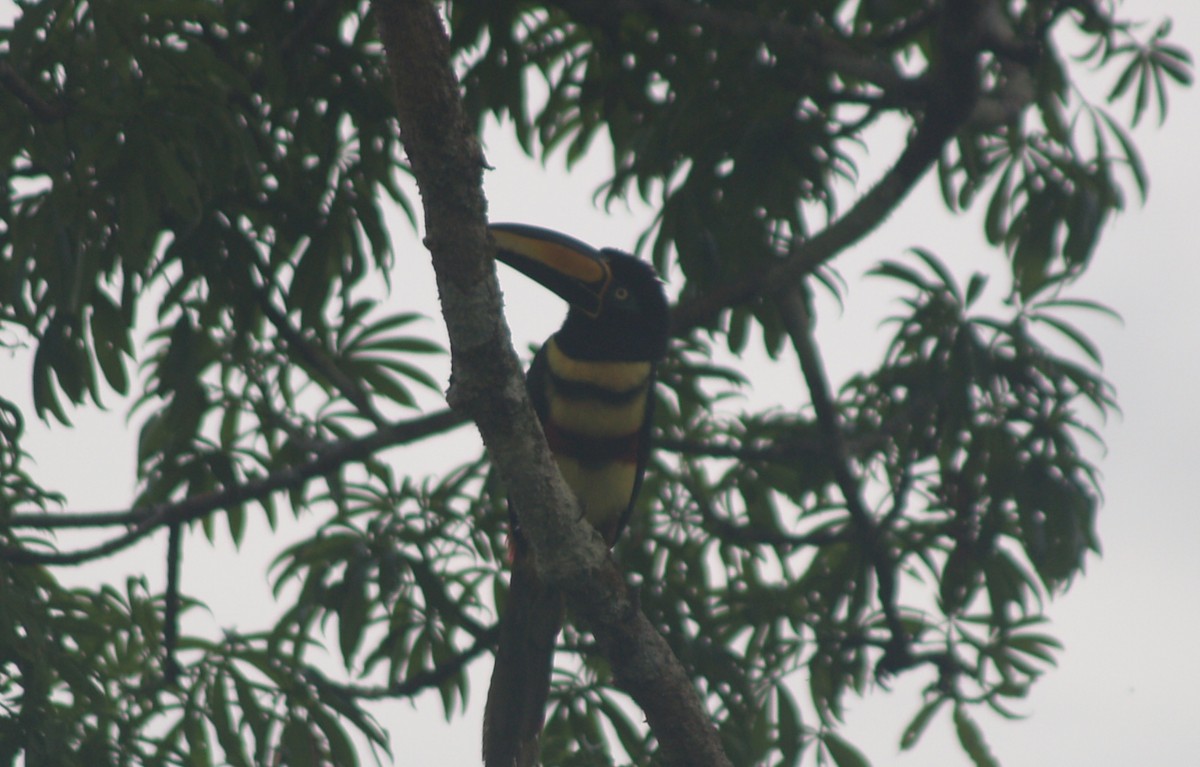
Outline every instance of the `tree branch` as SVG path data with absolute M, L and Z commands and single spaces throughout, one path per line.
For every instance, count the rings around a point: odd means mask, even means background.
M 296 487 L 315 476 L 331 472 L 348 462 L 362 459 L 382 449 L 404 444 L 453 429 L 465 421 L 461 416 L 451 411 L 440 412 L 398 423 L 364 436 L 317 446 L 311 460 L 267 475 L 259 479 L 183 500 L 125 512 L 102 512 L 94 516 L 104 524 L 127 524 L 131 527 L 126 533 L 91 547 L 65 552 L 38 552 L 19 546 L 0 546 L 0 560 L 19 565 L 76 565 L 111 554 L 129 547 L 161 527 L 178 523 L 187 524 L 220 509 L 263 498 L 271 493 Z M 36 514 L 14 514 L 8 523 L 12 527 L 31 527 L 45 529 L 57 527 L 79 527 L 87 514 Z M 66 524 L 55 523 L 64 517 Z
M 656 434 L 653 443 L 656 449 L 685 456 L 736 459 L 740 461 L 752 461 L 783 464 L 788 465 L 807 460 L 824 460 L 827 456 L 825 443 L 818 437 L 803 435 L 787 436 L 771 441 L 740 442 L 736 440 L 715 442 L 687 439 L 674 435 Z M 881 448 L 886 443 L 891 430 L 885 425 L 870 433 L 862 432 L 851 434 L 846 440 L 848 452 L 854 456 L 863 456 Z
M 466 417 L 446 408 L 412 420 L 396 422 L 362 437 L 315 444 L 311 449 L 319 456 L 337 456 L 337 461 L 324 464 L 319 472 L 311 464 L 285 469 L 307 479 L 383 449 L 407 444 L 453 429 L 466 423 Z M 733 442 L 704 442 L 684 439 L 673 435 L 656 435 L 654 442 L 657 449 L 682 455 L 783 463 L 791 463 L 799 459 L 825 459 L 824 445 L 818 440 L 800 436 L 790 437 L 765 444 L 750 445 Z M 13 514 L 7 521 L 8 528 L 50 530 L 139 525 L 158 512 L 170 518 L 197 502 L 201 496 L 149 509 L 124 509 L 101 511 L 26 512 Z M 277 485 L 278 471 L 251 483 L 224 491 L 242 493 L 240 503 L 258 500 L 271 492 L 293 486 L 292 480 L 282 486 Z M 852 455 L 861 455 L 879 447 L 887 431 L 886 427 L 883 434 L 854 436 L 846 442 Z M 218 494 L 204 495 L 206 511 L 214 511 L 224 507 Z M 0 548 L 0 559 L 6 559 L 5 550 Z
M 447 679 L 456 674 L 471 661 L 495 645 L 499 636 L 498 624 L 489 627 L 479 633 L 472 645 L 429 670 L 409 675 L 403 680 L 399 680 L 383 686 L 364 686 L 345 684 L 331 680 L 315 667 L 308 668 L 305 673 L 307 678 L 314 683 L 323 694 L 328 692 L 347 697 L 368 700 L 414 696 L 427 689 L 437 687 Z
M 428 0 L 374 0 L 374 4 L 395 88 L 401 135 L 423 200 L 427 235 L 452 351 L 451 405 L 475 419 L 498 473 L 506 483 L 543 577 L 563 589 L 578 619 L 592 632 L 613 669 L 615 681 L 641 706 L 660 745 L 663 762 L 673 765 L 729 765 L 707 713 L 684 668 L 632 600 L 601 536 L 582 519 L 577 503 L 556 469 L 525 390 L 523 379 L 503 316 L 486 230 L 485 205 L 481 190 L 482 153 L 469 125 L 451 66 L 449 42 L 433 3 Z
M 59 529 L 119 526 L 137 524 L 143 517 L 145 513 L 122 508 L 122 510 L 86 512 L 33 512 L 13 514 L 7 521 L 7 526 L 13 529 L 28 528 L 48 530 Z
M 722 540 L 743 548 L 758 546 L 780 547 L 789 551 L 810 546 L 821 546 L 850 539 L 850 535 L 842 530 L 817 532 L 805 534 L 790 534 L 764 529 L 751 525 L 739 525 L 721 516 L 716 510 L 700 482 L 690 475 L 680 479 L 695 503 L 706 528 Z
M 877 582 L 879 601 L 892 638 L 881 667 L 891 668 L 908 664 L 911 655 L 909 637 L 903 626 L 896 602 L 895 572 L 894 563 L 881 538 L 881 530 L 866 505 L 859 482 L 852 468 L 840 418 L 830 388 L 825 368 L 814 338 L 807 296 L 801 286 L 774 294 L 775 302 L 799 359 L 802 373 L 810 392 L 810 397 L 826 447 L 827 457 L 848 512 L 871 561 Z
M 48 101 L 41 96 L 21 75 L 8 61 L 0 61 L 0 81 L 18 100 L 22 102 L 32 115 L 42 122 L 51 122 L 61 119 L 66 116 L 69 111 L 65 104 Z

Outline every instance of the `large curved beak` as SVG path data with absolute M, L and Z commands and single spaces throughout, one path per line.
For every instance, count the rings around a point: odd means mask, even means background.
M 598 316 L 603 306 L 604 297 L 612 278 L 611 268 L 598 250 L 576 239 L 554 231 L 529 225 L 503 223 L 489 225 L 489 231 L 498 247 L 497 256 L 499 260 L 521 272 L 561 297 L 571 305 L 593 317 Z

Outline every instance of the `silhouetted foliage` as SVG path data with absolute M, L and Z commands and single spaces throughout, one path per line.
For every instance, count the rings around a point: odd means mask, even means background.
M 1066 590 L 1097 543 L 1097 472 L 1078 445 L 1115 404 L 1095 346 L 1069 319 L 1073 312 L 1110 310 L 1069 294 L 1130 185 L 1144 198 L 1148 177 L 1124 124 L 1166 115 L 1169 87 L 1191 83 L 1191 57 L 1169 41 L 1170 24 L 1144 28 L 1089 0 L 734 2 L 730 0 L 459 0 L 442 5 L 469 115 L 498 115 L 532 156 L 561 151 L 570 164 L 607 139 L 615 153 L 603 200 L 647 199 L 659 215 L 638 245 L 664 273 L 680 274 L 673 346 L 662 373 L 656 426 L 660 447 L 617 559 L 640 583 L 640 605 L 696 680 L 732 764 L 866 763 L 837 730 L 847 696 L 904 674 L 928 680 L 901 746 L 911 748 L 937 714 L 949 710 L 964 750 L 977 765 L 995 763 L 971 712 L 985 705 L 1007 716 L 1060 650 L 1042 615 L 1045 597 Z M 344 0 L 49 0 L 23 3 L 0 39 L 0 344 L 30 346 L 33 414 L 0 397 L 0 764 L 359 764 L 354 735 L 386 751 L 389 737 L 370 716 L 370 700 L 438 690 L 448 718 L 466 705 L 466 668 L 495 643 L 493 599 L 503 598 L 505 501 L 483 455 L 433 477 L 414 476 L 379 454 L 462 425 L 452 412 L 415 413 L 414 388 L 441 389 L 426 361 L 443 352 L 407 309 L 370 299 L 370 286 L 395 279 L 385 210 L 417 216 L 397 181 L 408 171 L 371 4 Z M 321 515 L 319 531 L 280 552 L 271 571 L 283 617 L 255 633 L 179 637 L 179 678 L 167 678 L 163 620 L 168 601 L 200 607 L 185 595 L 149 593 L 144 579 L 67 590 L 54 569 L 110 555 L 170 525 L 227 529 L 240 546 L 249 514 L 277 523 L 282 511 Z M 986 240 L 1009 255 L 1010 272 L 956 280 L 941 257 L 919 247 L 876 264 L 871 275 L 894 283 L 898 300 L 885 356 L 848 381 L 828 382 L 812 332 L 810 290 L 837 290 L 836 257 L 891 213 L 927 169 L 937 174 L 950 212 L 984 208 Z M 30 475 L 20 437 L 30 416 L 70 424 L 72 409 L 100 405 L 108 392 L 133 395 L 139 425 L 137 493 L 124 513 L 79 516 Z M 617 688 L 588 634 L 567 627 L 543 742 L 547 765 L 649 764 L 658 744 Z M 738 412 L 718 402 L 754 381 L 734 360 L 760 338 L 777 374 L 808 386 L 812 407 Z M 841 200 L 864 132 L 892 127 L 908 141 L 879 184 L 857 199 Z M 59 550 L 52 530 L 109 525 L 116 531 L 85 550 Z M 1112 81 L 1105 103 L 1086 102 L 1074 81 L 1098 75 Z M 1000 315 L 977 308 L 988 281 L 1007 298 Z M 319 667 L 313 651 L 328 644 L 344 668 Z

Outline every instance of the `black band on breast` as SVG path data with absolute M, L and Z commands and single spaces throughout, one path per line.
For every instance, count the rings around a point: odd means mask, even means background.
M 595 437 L 564 429 L 549 421 L 542 425 L 551 451 L 557 455 L 575 459 L 584 464 L 597 465 L 616 462 L 636 463 L 638 459 L 638 452 L 640 437 L 639 432 L 608 437 Z
M 592 400 L 611 405 L 622 405 L 632 403 L 647 390 L 648 380 L 643 381 L 630 389 L 615 390 L 592 382 L 571 380 L 561 377 L 550 370 L 550 378 L 553 389 L 553 394 L 569 400 Z

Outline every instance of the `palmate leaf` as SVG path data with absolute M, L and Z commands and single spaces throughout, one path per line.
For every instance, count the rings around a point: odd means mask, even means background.
M 373 302 L 364 300 L 350 305 L 345 312 L 336 335 L 336 348 L 333 352 L 340 368 L 392 403 L 408 407 L 415 406 L 416 400 L 403 381 L 408 380 L 434 391 L 440 390 L 439 382 L 421 367 L 402 360 L 402 356 L 444 354 L 444 348 L 434 341 L 420 337 L 401 335 L 394 331 L 423 319 L 422 315 L 409 312 L 387 315 L 373 322 L 367 322 L 377 304 Z
M 870 762 L 858 749 L 834 732 L 828 731 L 821 736 L 821 744 L 827 751 L 834 764 L 838 767 L 870 767 Z
M 1168 20 L 1158 27 L 1149 41 L 1145 44 L 1135 41 L 1112 49 L 1111 55 L 1127 55 L 1129 60 L 1112 87 L 1107 98 L 1110 103 L 1128 94 L 1135 83 L 1131 124 L 1136 127 L 1149 105 L 1151 97 L 1155 99 L 1160 123 L 1166 118 L 1168 106 L 1168 91 L 1164 77 L 1184 86 L 1190 85 L 1192 80 L 1191 57 L 1185 50 L 1164 42 L 1172 29 Z

